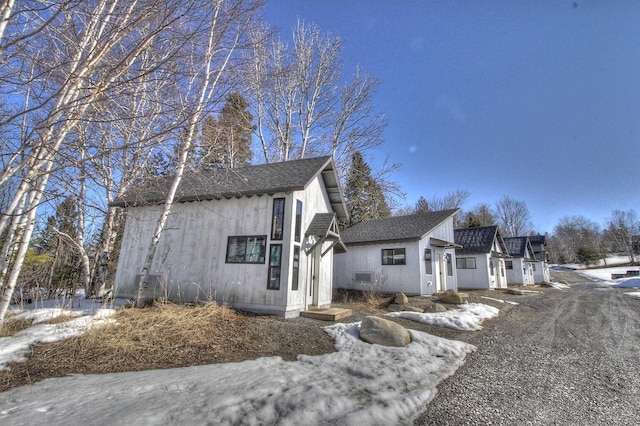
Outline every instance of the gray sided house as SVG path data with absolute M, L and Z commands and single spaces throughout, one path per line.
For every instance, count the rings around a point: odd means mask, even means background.
M 497 226 L 486 226 L 482 227 L 459 229 L 454 230 L 455 243 L 463 247 L 456 249 L 456 264 L 458 284 L 459 289 L 484 289 L 503 288 L 507 287 L 506 265 L 504 260 L 510 260 L 507 248 Z
M 347 220 L 348 216 L 332 157 L 322 157 L 232 169 L 221 169 L 185 176 L 177 192 L 177 198 L 160 239 L 150 272 L 153 297 L 185 302 L 214 300 L 243 310 L 292 317 L 311 306 L 326 307 L 332 302 L 333 252 L 345 249 L 340 239 L 338 223 Z M 115 282 L 116 297 L 135 297 L 145 256 L 158 218 L 169 181 L 163 179 L 153 188 L 147 185 L 115 201 L 112 206 L 126 207 L 127 217 Z
M 532 285 L 535 283 L 534 278 L 534 265 L 536 261 L 530 241 L 528 237 L 510 237 L 504 239 L 508 251 L 513 259 L 506 260 L 507 280 L 510 285 Z
M 536 260 L 533 265 L 534 273 L 534 282 L 537 284 L 549 283 L 551 282 L 549 266 L 549 258 L 546 249 L 546 237 L 543 235 L 534 235 L 529 237 L 533 252 Z
M 450 289 L 457 290 L 455 263 L 455 248 L 453 226 L 453 219 L 459 209 L 385 218 L 368 221 L 357 224 L 342 231 L 342 239 L 349 251 L 335 255 L 335 283 L 338 288 L 362 290 L 372 289 L 384 293 L 404 292 L 409 295 L 427 295 Z

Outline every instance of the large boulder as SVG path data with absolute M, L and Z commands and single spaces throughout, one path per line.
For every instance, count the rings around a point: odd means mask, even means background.
M 443 312 L 447 311 L 446 307 L 441 304 L 437 303 L 432 303 L 423 307 L 423 311 L 426 313 L 436 313 Z
M 408 297 L 403 293 L 397 293 L 395 298 L 394 303 L 400 305 L 406 305 L 408 302 Z
M 440 302 L 454 304 L 463 304 L 465 301 L 463 297 L 458 293 L 452 290 L 447 290 L 445 293 L 438 295 L 438 299 Z
M 407 345 L 411 342 L 411 338 L 407 329 L 396 323 L 382 318 L 371 316 L 367 316 L 362 320 L 360 330 L 360 339 L 368 343 L 389 346 L 402 347 Z
M 399 304 L 391 303 L 387 308 L 388 311 L 393 312 L 398 312 L 403 311 L 405 310 L 405 306 L 401 304 Z

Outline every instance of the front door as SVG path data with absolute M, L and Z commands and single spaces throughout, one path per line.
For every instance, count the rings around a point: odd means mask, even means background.
M 436 287 L 437 291 L 446 291 L 446 260 L 445 256 L 442 252 L 438 252 L 436 256 L 437 260 L 437 265 L 438 269 L 437 274 L 437 283 Z
M 309 258 L 310 262 L 310 267 L 309 269 L 310 273 L 308 290 L 307 295 L 307 307 L 311 305 L 318 306 L 318 294 L 320 274 L 319 272 L 320 260 L 321 260 L 320 251 L 321 247 L 316 247 Z

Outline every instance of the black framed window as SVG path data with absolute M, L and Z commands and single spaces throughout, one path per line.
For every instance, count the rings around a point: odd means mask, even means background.
M 266 236 L 229 236 L 228 240 L 226 260 L 227 263 L 265 263 L 266 240 Z
M 513 270 L 513 261 L 505 261 L 505 263 L 506 269 L 511 270 Z
M 459 269 L 476 269 L 476 259 L 472 257 L 468 257 L 470 258 L 456 258 L 456 268 Z
M 292 281 L 292 290 L 296 292 L 299 288 L 299 274 L 300 252 L 300 246 L 294 246 L 293 255 Z
M 298 200 L 296 202 L 296 208 L 295 229 L 295 241 L 300 243 L 301 239 L 302 216 L 302 208 L 303 206 L 302 201 Z
M 405 248 L 398 248 L 396 249 L 382 249 L 382 265 L 406 265 L 406 259 Z
M 269 274 L 267 286 L 267 289 L 272 290 L 279 290 L 280 288 L 281 265 L 282 257 L 282 244 L 270 244 L 269 269 Z
M 271 240 L 282 240 L 283 238 L 284 223 L 285 203 L 285 198 L 274 198 L 273 201 L 272 226 L 271 233 Z

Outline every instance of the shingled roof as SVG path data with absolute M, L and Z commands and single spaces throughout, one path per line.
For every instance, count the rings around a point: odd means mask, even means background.
M 514 257 L 524 258 L 528 246 L 532 256 L 533 256 L 533 251 L 528 237 L 507 237 L 509 238 L 504 238 L 505 244 L 510 255 Z M 532 258 L 535 259 L 535 257 Z
M 419 240 L 427 234 L 459 211 L 459 209 L 452 209 L 441 211 L 415 214 L 411 215 L 399 216 L 378 219 L 362 222 L 345 229 L 341 233 L 342 241 L 347 245 L 363 244 L 381 242 L 393 242 Z
M 461 254 L 480 253 L 491 253 L 493 246 L 494 239 L 498 238 L 498 244 L 500 244 L 504 253 L 507 254 L 507 249 L 502 238 L 501 237 L 497 226 L 487 226 L 481 227 L 454 229 L 454 237 L 455 243 L 462 245 L 463 249 L 457 249 L 456 252 Z
M 209 171 L 185 174 L 176 194 L 176 202 L 183 202 L 237 197 L 303 190 L 317 176 L 321 174 L 333 209 L 336 213 L 339 221 L 345 221 L 348 216 L 332 157 L 326 156 L 229 169 L 220 168 Z M 111 206 L 122 207 L 164 203 L 166 194 L 172 182 L 172 177 L 165 177 L 133 188 L 124 195 L 112 202 Z

